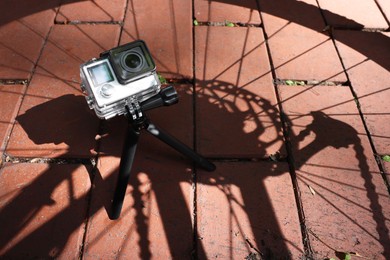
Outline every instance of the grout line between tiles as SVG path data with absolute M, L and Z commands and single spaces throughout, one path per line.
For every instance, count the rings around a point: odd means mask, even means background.
M 120 44 L 123 33 L 125 20 L 127 16 L 127 13 L 129 4 L 129 0 L 127 0 L 125 6 L 124 14 L 123 16 L 123 20 L 116 24 L 120 25 L 120 32 L 119 34 L 117 46 L 121 45 Z
M 101 139 L 97 139 L 95 144 L 96 148 L 96 154 L 94 158 L 94 162 L 92 172 L 90 173 L 91 177 L 91 186 L 90 190 L 88 194 L 88 202 L 86 211 L 86 215 L 84 223 L 84 227 L 82 240 L 79 255 L 80 260 L 84 259 L 84 254 L 86 249 L 85 246 L 87 242 L 87 237 L 90 220 L 92 216 L 90 215 L 94 184 L 96 173 L 98 171 L 98 165 L 100 158 Z M 129 2 L 129 0 L 127 0 L 125 6 L 124 14 L 122 21 L 115 23 L 97 23 L 99 24 L 112 24 L 120 26 L 120 30 L 118 38 L 117 46 L 121 45 L 120 44 L 124 28 L 124 24 L 127 13 Z M 102 132 L 104 127 L 104 121 L 100 120 L 98 126 L 97 133 L 99 136 Z M 82 23 L 85 24 L 91 24 L 91 23 Z M 96 23 L 92 23 L 92 24 L 96 24 Z
M 197 150 L 197 141 L 196 106 L 196 50 L 195 52 L 196 44 L 196 38 L 195 29 L 196 25 L 192 24 L 192 70 L 193 74 L 192 87 L 192 116 L 193 114 L 192 121 L 193 119 L 192 125 L 193 146 L 195 153 Z M 198 259 L 198 226 L 197 217 L 198 219 L 197 210 L 197 188 L 198 190 L 197 181 L 198 183 L 197 168 L 193 162 L 193 169 L 191 178 L 192 180 L 192 184 L 193 200 L 192 204 L 193 210 L 192 208 L 193 227 L 192 246 L 191 259 Z M 192 0 L 192 21 L 196 21 L 194 16 L 195 12 L 195 4 L 194 0 Z
M 390 184 L 388 179 L 387 178 L 384 167 L 380 160 L 380 156 L 377 151 L 372 137 L 370 132 L 366 121 L 359 102 L 359 98 L 352 85 L 351 83 L 349 86 L 351 93 L 353 97 L 356 101 L 356 107 L 358 111 L 360 118 L 368 138 L 373 154 L 374 157 L 382 178 L 385 186 L 386 186 L 388 192 L 390 195 Z M 341 62 L 344 70 L 347 76 L 349 83 L 349 76 L 341 57 L 340 58 Z M 335 45 L 338 55 L 339 53 L 337 46 Z
M 361 28 L 357 28 L 344 26 L 336 25 L 327 25 L 324 31 L 330 30 L 347 31 L 351 31 L 368 32 L 374 32 L 378 33 L 383 32 L 389 32 L 390 30 L 390 28 L 387 29 L 383 28 L 365 28 L 367 27 Z
M 269 61 L 271 69 L 272 76 L 274 80 L 274 91 L 276 96 L 279 112 L 280 110 L 280 118 L 282 126 L 282 130 L 287 153 L 287 161 L 289 166 L 289 170 L 295 199 L 297 206 L 297 211 L 300 224 L 301 233 L 302 237 L 302 241 L 305 257 L 308 259 L 312 259 L 313 255 L 313 250 L 310 243 L 309 235 L 308 230 L 306 226 L 306 220 L 302 202 L 300 188 L 297 179 L 294 163 L 294 159 L 289 134 L 290 130 L 289 126 L 288 121 L 284 112 L 281 100 L 275 80 L 277 80 L 276 72 L 268 40 L 268 36 L 263 22 L 263 18 L 261 10 L 261 6 L 259 0 L 257 2 L 260 18 L 262 22 L 262 27 L 264 39 Z
M 1 78 L 0 81 L 0 85 L 26 85 L 30 82 L 29 81 L 28 79 L 24 79 L 8 78 Z
M 361 109 L 359 102 L 359 98 L 353 87 L 352 83 L 351 83 L 349 75 L 348 70 L 345 65 L 343 59 L 336 43 L 336 42 L 335 38 L 333 34 L 333 30 L 329 30 L 329 34 L 335 49 L 340 62 L 343 69 L 343 71 L 347 79 L 346 86 L 348 86 L 354 99 L 356 100 L 356 107 L 358 111 L 360 118 L 368 138 L 377 166 L 379 170 L 385 186 L 386 186 L 388 192 L 390 195 L 390 184 L 385 173 L 384 167 L 380 161 L 380 157 L 378 160 L 378 153 L 375 146 L 370 132 L 362 110 Z M 326 25 L 326 19 L 324 15 L 321 11 L 321 15 L 324 22 Z M 317 0 L 316 0 L 319 7 L 320 6 Z M 351 69 L 350 67 L 349 70 Z
M 297 86 L 319 86 L 317 87 L 324 86 L 333 86 L 348 87 L 350 82 L 346 81 L 338 81 L 318 80 L 312 80 L 292 79 L 281 79 L 277 78 L 274 80 L 274 84 L 278 85 Z
M 82 260 L 84 256 L 85 250 L 85 246 L 87 242 L 87 238 L 88 230 L 90 222 L 92 215 L 90 215 L 91 211 L 91 207 L 92 199 L 94 188 L 95 182 L 94 184 L 96 174 L 99 170 L 98 168 L 98 164 L 100 159 L 99 154 L 100 156 L 101 139 L 96 139 L 95 147 L 96 155 L 91 159 L 92 165 L 92 170 L 90 174 L 91 187 L 88 193 L 87 204 L 86 214 L 85 217 L 83 234 L 79 255 L 79 259 Z M 103 126 L 104 121 L 100 119 L 97 132 L 98 136 L 102 133 L 104 125 Z
M 123 26 L 123 21 L 55 21 L 54 24 L 57 25 L 118 25 Z
M 57 164 L 61 165 L 66 164 L 77 164 L 90 165 L 94 166 L 96 164 L 96 160 L 95 157 L 87 158 L 79 158 L 75 157 L 71 158 L 58 158 L 36 157 L 19 157 L 10 155 L 5 152 L 3 156 L 3 162 L 8 163 L 14 164 L 21 163 L 28 163 L 35 164 L 33 163 L 40 164 L 38 163 L 45 164 Z
M 17 108 L 15 114 L 17 115 L 19 114 L 25 97 L 32 78 L 34 75 L 37 68 L 39 62 L 42 56 L 44 48 L 45 48 L 48 41 L 48 39 L 52 31 L 54 24 L 52 24 L 49 29 L 44 40 L 35 63 L 34 64 L 30 77 L 26 80 L 27 85 L 26 83 L 23 93 L 21 94 L 21 98 Z M 4 151 L 0 164 L 0 168 L 4 162 L 6 158 L 6 153 L 10 138 L 7 138 L 4 143 Z M 17 120 L 13 120 L 12 125 L 12 126 L 9 132 L 9 136 L 11 135 L 15 127 L 16 121 Z
M 201 26 L 220 27 L 260 27 L 263 25 L 259 24 L 246 23 L 238 22 L 233 22 L 227 21 L 221 22 L 197 21 L 194 17 L 193 22 L 194 22 L 194 26 Z

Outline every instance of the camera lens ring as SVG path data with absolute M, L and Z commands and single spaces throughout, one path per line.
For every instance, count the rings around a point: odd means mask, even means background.
M 129 72 L 133 73 L 140 72 L 143 67 L 144 67 L 145 61 L 144 57 L 139 53 L 135 51 L 132 50 L 127 52 L 122 56 L 120 61 L 122 68 Z

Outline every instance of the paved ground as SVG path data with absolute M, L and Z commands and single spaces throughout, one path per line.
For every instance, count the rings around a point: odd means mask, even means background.
M 0 174 L 0 256 L 9 259 L 52 258 L 67 259 L 149 259 L 214 259 L 314 259 L 339 258 L 390 259 L 390 210 L 388 182 L 390 166 L 383 158 L 390 153 L 390 35 L 389 31 L 390 7 L 388 0 L 307 0 L 253 1 L 215 0 L 143 0 L 83 1 L 59 0 L 23 1 L 17 0 L 0 2 L 0 139 L 2 156 Z M 120 220 L 110 220 L 108 214 L 118 172 L 121 151 L 127 123 L 124 117 L 102 122 L 90 111 L 80 90 L 79 65 L 103 51 L 137 39 L 145 39 L 153 55 L 159 72 L 175 86 L 180 96 L 179 104 L 154 110 L 148 114 L 154 122 L 215 163 L 217 170 L 211 173 L 195 167 L 191 162 L 147 133 L 142 133 Z

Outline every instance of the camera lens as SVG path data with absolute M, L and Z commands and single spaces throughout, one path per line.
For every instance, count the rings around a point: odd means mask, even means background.
M 122 66 L 125 70 L 133 73 L 141 71 L 144 66 L 144 58 L 137 52 L 131 51 L 122 56 L 121 63 Z
M 134 54 L 128 54 L 125 59 L 125 63 L 129 68 L 134 69 L 135 69 L 141 65 L 142 61 L 138 55 Z

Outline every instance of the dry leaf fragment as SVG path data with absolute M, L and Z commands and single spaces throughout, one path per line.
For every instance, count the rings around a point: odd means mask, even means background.
M 308 186 L 308 187 L 310 191 L 312 194 L 312 195 L 316 195 L 316 193 L 314 189 L 309 185 Z
M 362 255 L 357 252 L 349 252 L 349 254 L 354 256 L 366 259 L 370 259 L 369 258 Z

